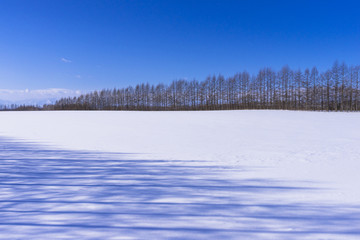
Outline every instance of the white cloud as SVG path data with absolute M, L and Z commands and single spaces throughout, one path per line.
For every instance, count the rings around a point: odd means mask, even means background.
M 55 88 L 49 89 L 42 89 L 32 90 L 26 89 L 22 90 L 0 89 L 0 103 L 7 104 L 15 103 L 18 104 L 39 104 L 53 102 L 57 99 L 64 97 L 69 97 L 78 96 L 82 94 L 83 92 L 79 90 L 75 90 Z
M 72 61 L 68 59 L 64 58 L 61 58 L 61 61 L 65 63 L 71 63 Z

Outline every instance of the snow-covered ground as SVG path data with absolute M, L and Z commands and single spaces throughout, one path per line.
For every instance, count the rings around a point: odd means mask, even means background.
M 291 111 L 213 111 L 209 112 L 0 112 L 0 239 L 67 239 L 303 239 L 360 239 L 360 113 L 295 112 Z

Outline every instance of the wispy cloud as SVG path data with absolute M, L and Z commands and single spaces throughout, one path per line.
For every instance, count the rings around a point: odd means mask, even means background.
M 38 103 L 48 103 L 52 102 L 57 99 L 64 97 L 70 97 L 77 96 L 83 93 L 83 91 L 67 89 L 53 88 L 50 89 L 42 89 L 32 90 L 26 89 L 22 90 L 0 89 L 0 103 L 15 103 L 19 104 Z
M 66 58 L 61 58 L 61 61 L 65 63 L 71 63 L 72 61 Z

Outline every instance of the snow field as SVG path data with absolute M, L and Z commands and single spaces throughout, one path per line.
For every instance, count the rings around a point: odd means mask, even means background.
M 22 238 L 31 234 L 34 238 L 127 239 L 220 239 L 359 239 L 360 211 L 359 204 L 360 194 L 358 170 L 360 166 L 360 113 L 299 112 L 287 111 L 205 111 L 201 112 L 0 112 L 0 159 L 1 163 L 0 182 L 0 239 Z

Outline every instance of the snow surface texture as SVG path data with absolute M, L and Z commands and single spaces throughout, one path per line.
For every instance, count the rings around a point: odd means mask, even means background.
M 360 234 L 360 180 L 360 113 L 335 113 L 272 111 L 214 111 L 210 112 L 0 112 L 0 239 L 219 239 L 360 239 Z

